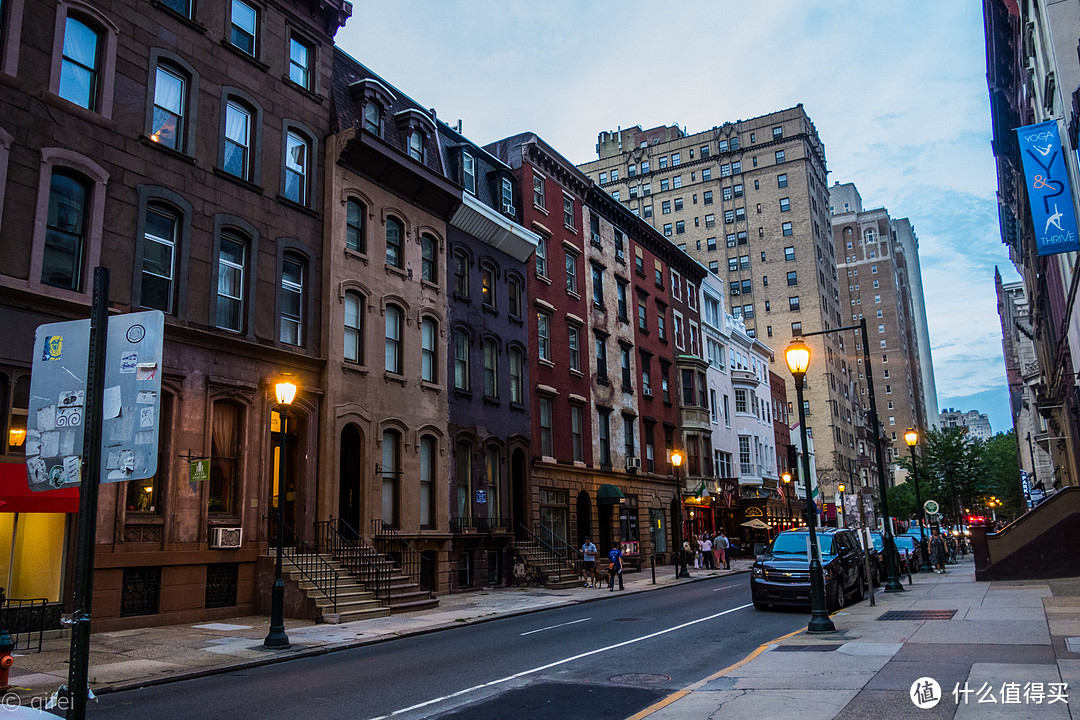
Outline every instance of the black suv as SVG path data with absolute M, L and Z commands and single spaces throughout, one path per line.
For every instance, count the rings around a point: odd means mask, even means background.
M 809 575 L 808 532 L 803 530 L 781 532 L 765 549 L 763 554 L 756 559 L 752 569 L 750 582 L 754 607 L 764 610 L 772 604 L 807 606 L 811 604 Z M 863 599 L 865 584 L 863 555 L 857 536 L 849 529 L 825 528 L 815 532 L 820 545 L 825 584 L 825 595 L 830 612 L 842 608 L 850 596 L 856 602 Z

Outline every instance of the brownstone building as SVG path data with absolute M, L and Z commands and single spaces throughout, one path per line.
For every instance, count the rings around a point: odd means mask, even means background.
M 265 547 L 276 485 L 277 447 L 284 441 L 293 449 L 281 484 L 287 524 L 308 527 L 317 516 L 315 477 L 319 476 L 320 381 L 325 355 L 322 308 L 314 300 L 323 280 L 321 141 L 328 135 L 332 37 L 352 11 L 346 0 L 213 3 L 52 0 L 3 3 L 0 123 L 0 315 L 7 341 L 0 353 L 0 375 L 8 428 L 25 427 L 26 387 L 34 328 L 42 323 L 88 316 L 94 267 L 111 270 L 110 310 L 117 313 L 151 307 L 166 312 L 158 474 L 151 480 L 101 486 L 94 606 L 96 630 L 219 617 L 253 610 L 255 559 Z M 60 568 L 74 527 L 71 504 L 42 502 L 3 539 L 0 556 L 13 558 L 7 596 L 66 600 L 68 583 L 60 576 L 32 572 L 43 566 Z M 10 441 L 3 449 L 1 494 L 15 498 L 26 482 L 21 446 Z M 273 383 L 287 371 L 300 388 L 286 440 L 276 415 Z M 190 482 L 188 462 L 209 460 L 209 479 Z

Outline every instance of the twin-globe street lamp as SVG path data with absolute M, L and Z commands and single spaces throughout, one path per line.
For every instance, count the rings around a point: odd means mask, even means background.
M 280 420 L 279 464 L 277 486 L 277 539 L 275 580 L 272 588 L 270 625 L 268 634 L 264 640 L 264 647 L 283 649 L 290 647 L 289 639 L 285 632 L 283 612 L 284 596 L 284 584 L 282 576 L 284 533 L 284 498 L 285 474 L 287 470 L 287 436 L 288 409 L 296 396 L 297 386 L 286 379 L 276 384 L 275 388 Z
M 919 573 L 929 573 L 933 569 L 929 560 L 928 546 L 925 535 L 925 512 L 921 498 L 919 477 L 917 472 L 915 448 L 919 440 L 918 431 L 914 428 L 909 428 L 904 434 L 904 439 L 910 450 L 912 466 L 912 474 L 914 478 L 917 508 L 920 521 L 920 545 L 921 563 Z
M 683 528 L 684 522 L 682 492 L 681 482 L 679 478 L 679 469 L 683 460 L 682 454 L 677 450 L 673 450 L 670 455 L 670 459 L 674 469 L 677 491 L 677 498 L 679 505 L 679 523 L 677 545 L 678 556 L 682 560 L 676 563 L 676 578 L 689 578 L 688 568 L 686 554 L 683 548 Z

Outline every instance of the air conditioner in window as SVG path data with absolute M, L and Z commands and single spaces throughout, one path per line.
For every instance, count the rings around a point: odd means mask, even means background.
M 638 457 L 630 456 L 626 458 L 626 470 L 629 472 L 634 472 L 640 470 L 641 466 L 641 459 Z
M 210 529 L 210 547 L 216 549 L 233 549 L 240 548 L 242 544 L 242 528 L 236 527 L 215 527 Z
M 653 396 L 653 392 L 651 388 L 647 387 L 643 389 L 643 393 L 645 397 L 651 397 Z
M 738 289 L 731 289 L 730 293 L 733 297 L 734 296 L 740 295 L 740 290 Z
M 502 205 L 502 212 L 511 215 L 515 215 L 516 213 L 515 207 L 511 203 L 507 203 L 503 202 Z

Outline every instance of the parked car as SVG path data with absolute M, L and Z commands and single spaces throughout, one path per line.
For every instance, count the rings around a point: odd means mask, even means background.
M 919 539 L 910 535 L 898 535 L 894 537 L 900 560 L 900 572 L 904 574 L 908 573 L 908 560 L 910 557 L 911 563 L 911 572 L 917 572 L 919 565 Z
M 807 530 L 794 530 L 779 533 L 754 563 L 750 580 L 753 603 L 756 609 L 766 609 L 771 605 L 807 606 L 811 604 L 809 575 L 808 534 Z M 857 602 L 864 597 L 865 574 L 862 551 L 855 534 L 849 529 L 825 528 L 816 533 L 821 551 L 827 605 L 830 611 L 843 607 L 849 598 Z
M 871 532 L 870 534 L 873 545 L 873 552 L 870 553 L 871 577 L 872 584 L 875 586 L 880 585 L 882 579 L 887 575 L 886 568 L 886 563 L 884 553 L 884 542 L 881 532 Z

